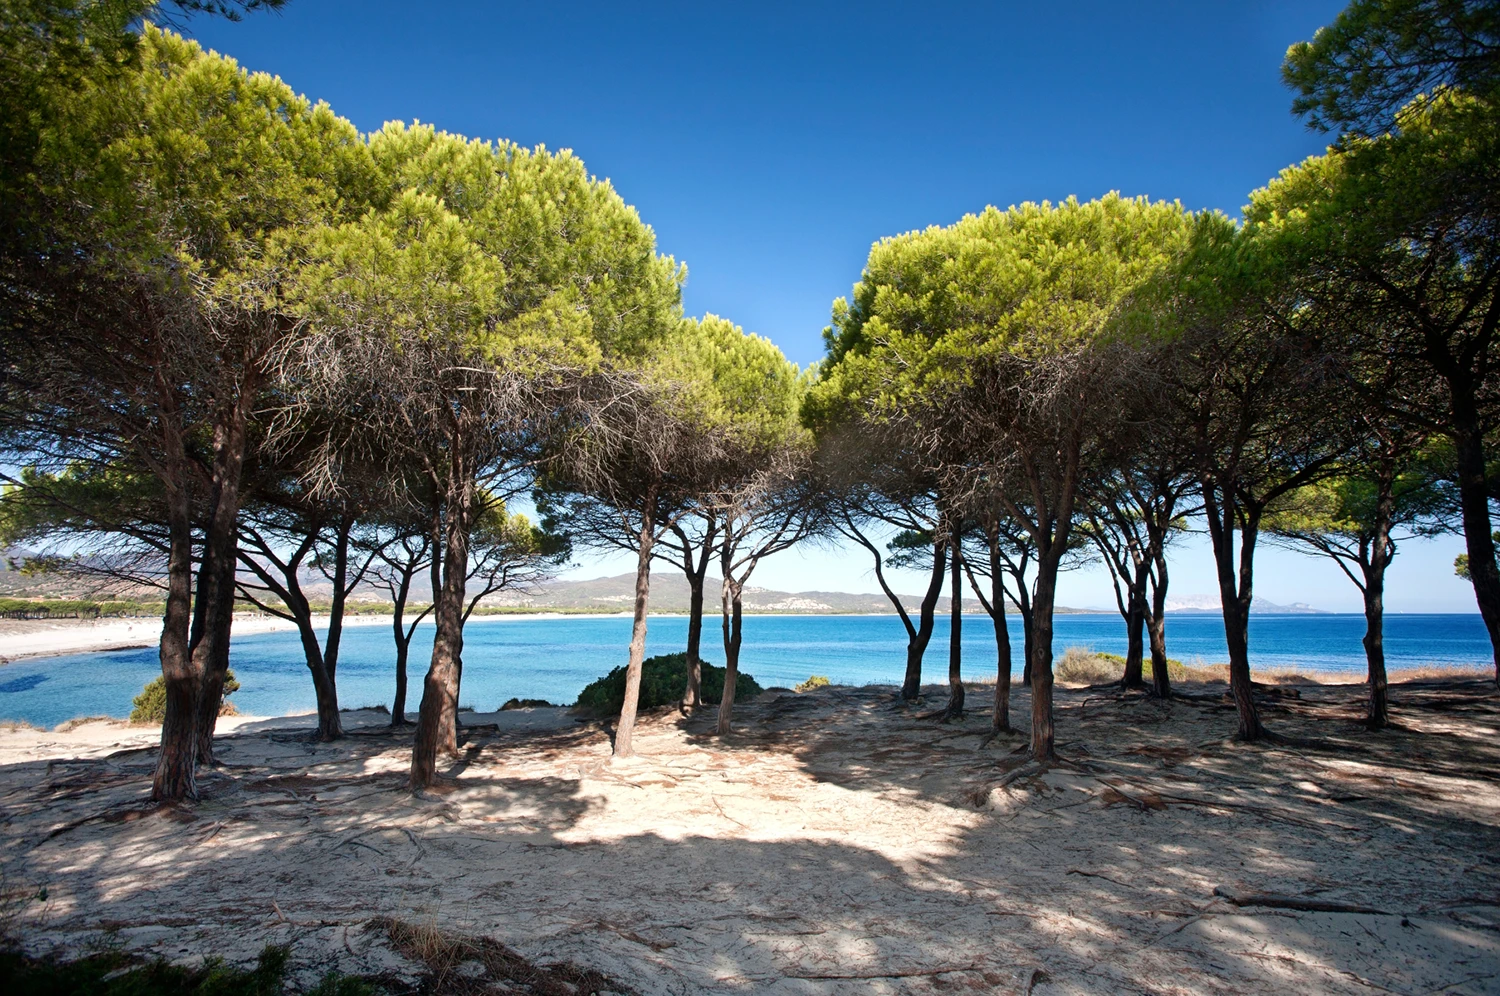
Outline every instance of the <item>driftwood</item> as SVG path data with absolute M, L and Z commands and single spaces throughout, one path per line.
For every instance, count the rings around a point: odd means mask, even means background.
M 1235 893 L 1222 885 L 1213 890 L 1214 895 L 1223 898 L 1238 907 L 1255 906 L 1313 912 L 1355 913 L 1381 915 L 1392 915 L 1385 911 L 1361 905 L 1317 899 L 1312 897 L 1259 893 Z

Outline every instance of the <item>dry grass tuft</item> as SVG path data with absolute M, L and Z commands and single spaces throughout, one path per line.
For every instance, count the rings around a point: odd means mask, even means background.
M 53 728 L 54 733 L 66 733 L 86 724 L 98 722 L 119 723 L 123 725 L 129 725 L 114 717 L 102 715 L 93 715 L 95 716 L 77 717 L 63 722 Z
M 1481 666 L 1447 665 L 1425 665 L 1415 667 L 1397 668 L 1388 670 L 1388 681 L 1392 683 L 1425 680 L 1494 680 L 1496 672 L 1493 668 Z
M 43 728 L 24 720 L 0 720 L 0 732 L 36 731 L 41 732 Z
M 369 922 L 372 928 L 384 931 L 397 953 L 426 967 L 429 974 L 422 991 L 437 996 L 476 996 L 499 991 L 554 996 L 634 992 L 592 969 L 584 969 L 568 963 L 537 965 L 492 938 L 468 936 L 444 931 L 434 922 L 412 923 L 391 918 L 377 918 Z
M 1054 661 L 1053 668 L 1054 679 L 1060 682 L 1082 684 L 1097 684 L 1120 680 L 1122 673 L 1121 668 L 1111 661 L 1095 653 L 1089 648 L 1078 646 L 1070 646 Z

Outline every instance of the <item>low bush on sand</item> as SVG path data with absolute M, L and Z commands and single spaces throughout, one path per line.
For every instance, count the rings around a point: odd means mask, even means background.
M 500 706 L 500 711 L 506 711 L 531 708 L 556 708 L 553 704 L 546 700 L 540 699 L 529 699 L 511 698 Z
M 649 658 L 643 662 L 639 706 L 642 710 L 680 703 L 685 694 L 687 686 L 687 660 L 685 652 Z M 622 666 L 588 685 L 580 693 L 575 709 L 599 716 L 614 716 L 620 712 L 624 701 L 626 668 Z M 703 662 L 701 666 L 701 693 L 703 701 L 711 704 L 722 699 L 726 669 Z M 764 689 L 748 674 L 739 671 L 735 687 L 736 701 L 744 701 L 761 693 Z
M 806 692 L 831 685 L 830 679 L 824 676 L 816 675 L 811 675 L 807 680 L 793 687 L 795 692 Z
M 132 700 L 133 709 L 129 717 L 129 723 L 146 725 L 163 723 L 165 716 L 166 690 L 164 676 L 157 676 L 143 688 L 142 692 Z M 239 689 L 240 685 L 235 678 L 233 670 L 227 670 L 220 704 L 219 715 L 225 716 L 238 714 L 236 708 L 227 701 L 228 696 Z

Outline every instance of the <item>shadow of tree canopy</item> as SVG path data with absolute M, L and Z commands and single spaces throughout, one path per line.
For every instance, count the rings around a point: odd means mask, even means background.
M 0 766 L 5 882 L 47 886 L 49 901 L 14 918 L 27 946 L 81 949 L 99 938 L 172 957 L 210 952 L 248 961 L 267 943 L 292 943 L 297 963 L 372 975 L 413 970 L 375 926 L 387 919 L 460 935 L 491 937 L 538 963 L 573 962 L 644 992 L 866 993 L 871 992 L 1227 992 L 1491 991 L 1500 969 L 1496 702 L 1482 688 L 1439 683 L 1392 694 L 1400 729 L 1369 735 L 1355 722 L 1359 689 L 1300 688 L 1272 718 L 1286 745 L 1237 745 L 1212 703 L 1156 701 L 1087 689 L 1059 694 L 1058 737 L 1068 763 L 1046 771 L 1017 768 L 1016 739 L 985 741 L 987 715 L 944 726 L 894 708 L 886 689 L 831 689 L 746 703 L 729 739 L 710 736 L 711 710 L 687 719 L 667 711 L 642 718 L 636 760 L 610 763 L 607 734 L 595 724 L 549 733 L 468 728 L 441 793 L 419 800 L 403 791 L 411 731 L 364 731 L 334 745 L 264 730 L 223 738 L 224 769 L 205 774 L 205 800 L 180 810 L 142 806 L 154 754 L 147 749 L 94 759 L 56 757 Z M 1312 912 L 1228 899 L 1294 897 L 1379 909 L 1382 913 Z

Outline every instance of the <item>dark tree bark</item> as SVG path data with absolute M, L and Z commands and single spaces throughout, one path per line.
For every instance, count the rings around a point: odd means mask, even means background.
M 739 656 L 742 640 L 742 586 L 731 579 L 731 556 L 727 553 L 722 557 L 725 577 L 722 593 L 722 631 L 725 654 L 725 680 L 718 713 L 716 731 L 719 736 L 727 736 L 731 731 L 731 722 L 737 682 Z
M 949 672 L 950 698 L 944 713 L 944 721 L 962 718 L 964 713 L 965 691 L 961 676 L 962 582 L 963 578 L 961 544 L 958 540 L 958 528 L 956 523 L 953 528 L 954 534 L 949 544 L 951 555 L 951 570 Z
M 1003 581 L 1005 561 L 1000 552 L 998 529 L 991 524 L 985 530 L 989 569 L 990 593 L 988 599 L 977 583 L 965 557 L 964 565 L 971 587 L 985 612 L 991 617 L 995 635 L 997 658 L 997 668 L 992 727 L 995 732 L 1009 732 L 1011 728 L 1009 716 L 1009 704 L 1012 663 L 1012 650 L 1006 613 L 1008 601 Z
M 1205 511 L 1214 553 L 1229 659 L 1231 694 L 1236 706 L 1239 723 L 1238 735 L 1241 740 L 1257 741 L 1266 735 L 1253 696 L 1253 688 L 1248 659 L 1248 618 L 1252 600 L 1253 558 L 1261 515 L 1258 506 L 1244 509 L 1241 517 L 1236 515 L 1234 496 L 1219 489 L 1211 479 L 1205 478 L 1203 486 Z M 1238 569 L 1236 569 L 1235 526 L 1237 518 L 1241 518 Z
M 1490 508 L 1490 491 L 1485 464 L 1483 440 L 1475 405 L 1469 398 L 1459 398 L 1455 392 L 1454 417 L 1460 428 L 1453 435 L 1461 515 L 1471 582 L 1479 610 L 1491 642 L 1497 683 L 1500 683 L 1500 568 L 1497 564 Z
M 225 416 L 215 421 L 213 449 L 212 513 L 204 532 L 204 585 L 198 593 L 206 607 L 203 632 L 193 651 L 195 667 L 201 673 L 196 731 L 199 762 L 205 764 L 215 764 L 212 743 L 228 669 L 236 584 L 238 525 L 250 410 L 258 389 L 257 360 L 251 358 L 244 365 L 245 373 Z
M 198 749 L 197 725 L 200 678 L 192 659 L 189 643 L 192 578 L 192 534 L 190 500 L 186 487 L 185 457 L 182 453 L 181 435 L 168 431 L 168 473 L 162 476 L 166 491 L 170 543 L 166 602 L 159 654 L 166 691 L 165 715 L 156 769 L 153 776 L 151 799 L 162 803 L 197 799 L 196 768 Z
M 420 792 L 437 782 L 436 763 L 439 755 L 457 756 L 457 704 L 463 645 L 463 624 L 468 566 L 468 547 L 474 499 L 474 479 L 461 445 L 450 449 L 450 465 L 442 518 L 441 586 L 434 594 L 435 635 L 431 661 L 424 681 L 410 774 L 410 789 Z
M 1153 667 L 1153 691 L 1158 698 L 1165 700 L 1171 697 L 1171 683 L 1165 637 L 1165 604 L 1168 591 L 1168 580 L 1166 559 L 1163 553 L 1159 552 L 1155 557 L 1155 577 L 1152 589 L 1152 608 L 1147 620 L 1147 627 Z
M 947 566 L 946 543 L 938 539 L 934 542 L 933 565 L 929 585 L 920 604 L 918 625 L 909 634 L 906 668 L 901 695 L 904 700 L 913 701 L 920 697 L 923 658 L 935 627 L 935 611 L 945 576 Z
M 1145 689 L 1143 662 L 1144 656 L 1144 644 L 1143 633 L 1146 621 L 1145 584 L 1144 571 L 1140 571 L 1140 584 L 1131 588 L 1126 620 L 1127 634 L 1127 652 L 1122 684 L 1125 689 Z
M 640 529 L 638 533 L 638 561 L 634 599 L 634 612 L 627 670 L 624 699 L 615 736 L 613 753 L 615 757 L 630 757 L 634 754 L 632 741 L 638 706 L 647 629 L 647 616 L 652 548 L 655 538 L 655 525 L 654 516 L 657 492 L 654 485 L 647 491 L 642 509 Z

